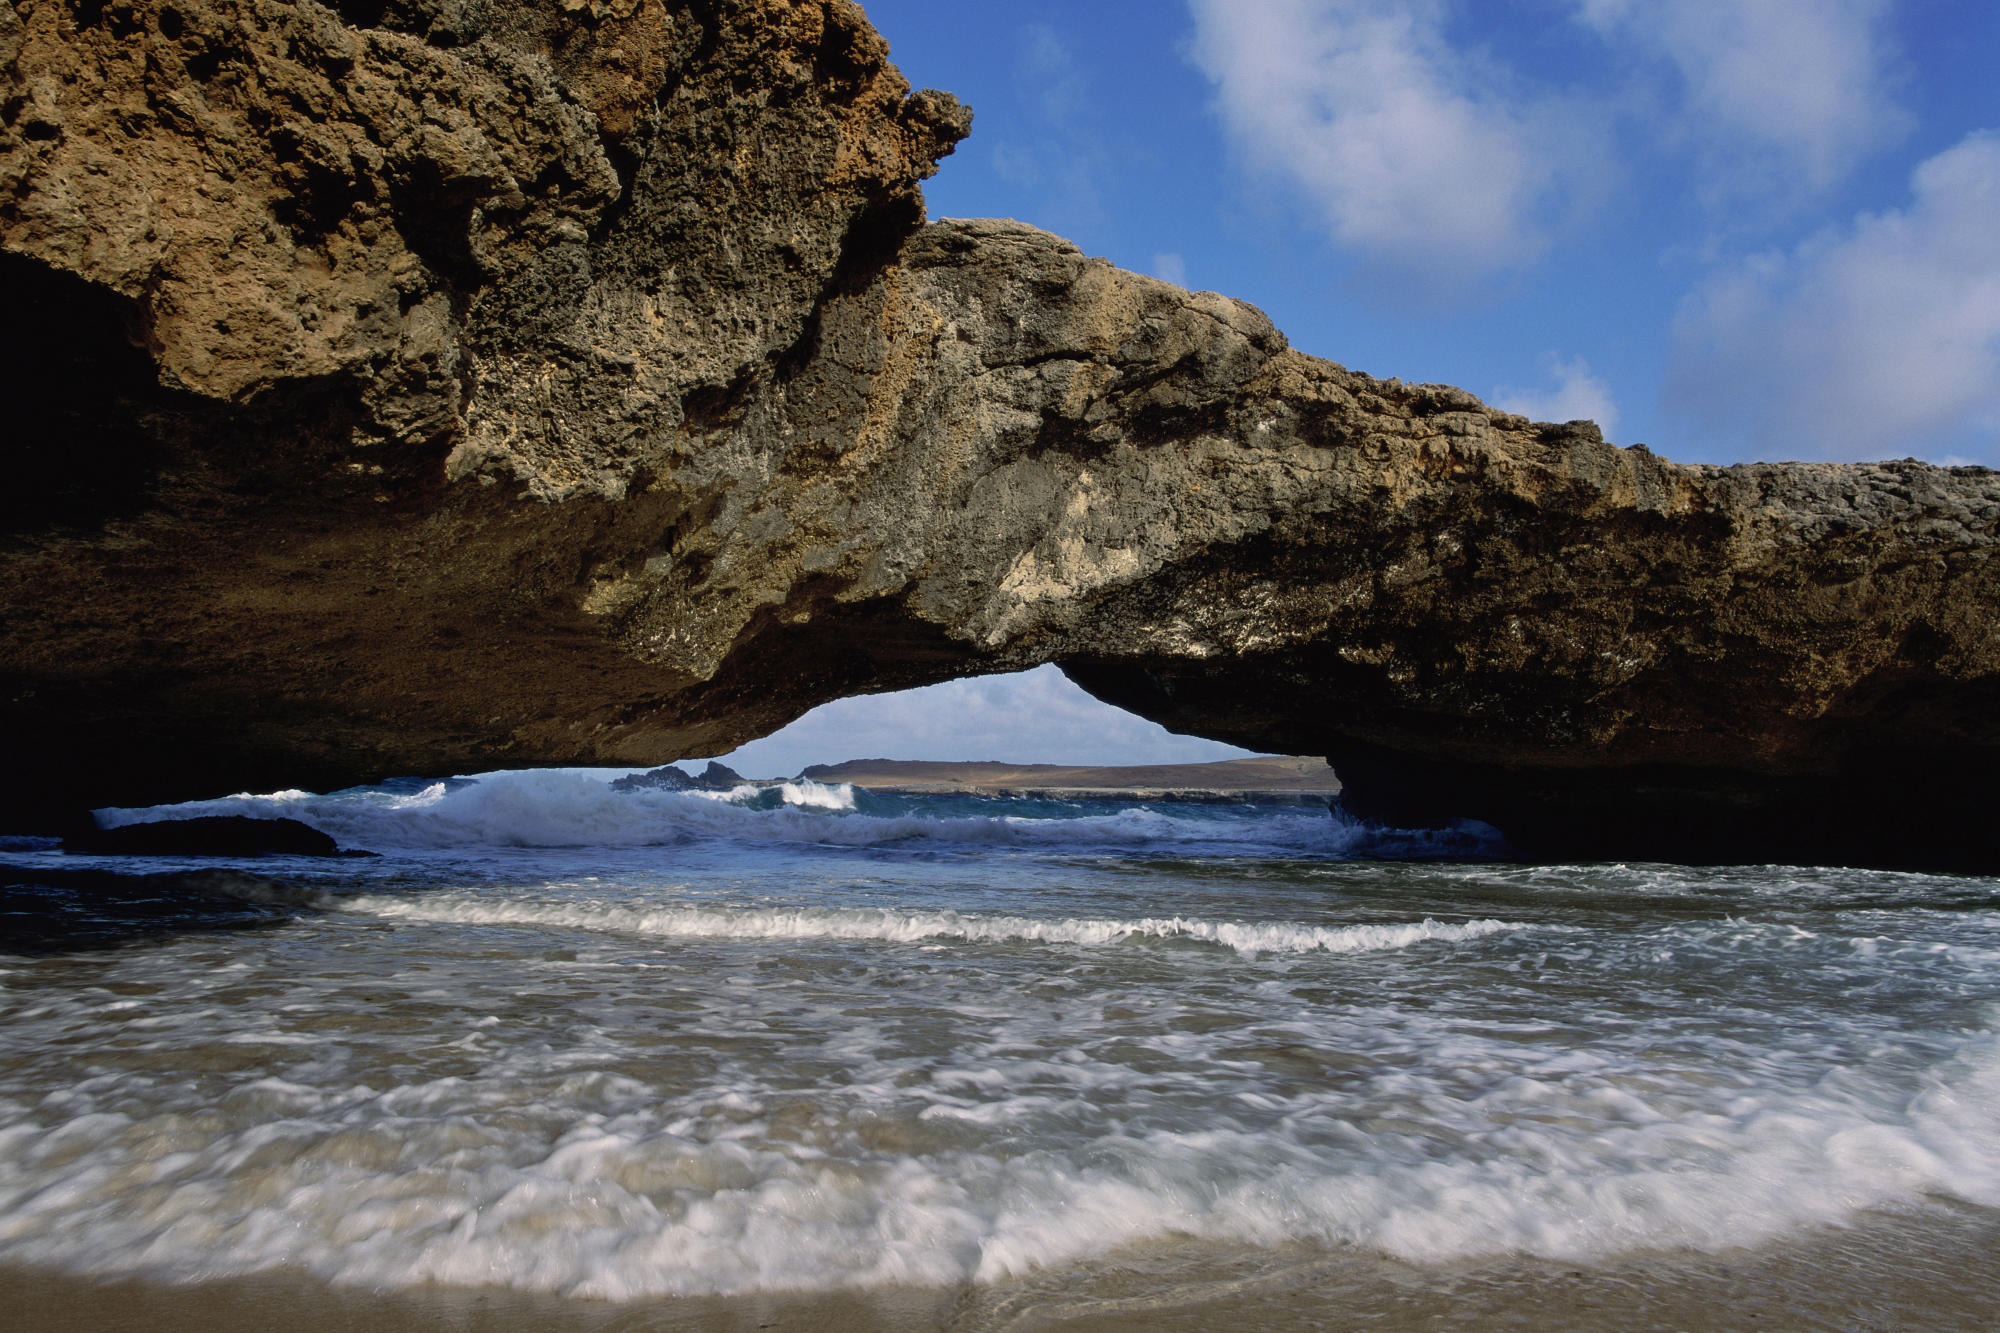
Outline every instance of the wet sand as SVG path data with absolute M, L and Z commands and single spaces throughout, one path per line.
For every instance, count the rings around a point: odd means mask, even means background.
M 0 1322 L 17 1333 L 266 1333 L 381 1333 L 428 1328 L 453 1333 L 740 1333 L 1026 1333 L 1041 1329 L 1099 1333 L 1213 1330 L 1381 1330 L 1387 1333 L 1465 1328 L 1543 1330 L 1989 1330 L 2000 1324 L 2000 1213 L 1963 1207 L 1942 1207 L 1918 1215 L 1871 1215 L 1859 1224 L 1753 1250 L 1639 1255 L 1596 1266 L 1517 1259 L 1429 1268 L 1361 1256 L 1164 1246 L 1124 1252 L 1095 1264 L 990 1286 L 617 1302 L 575 1300 L 500 1289 L 425 1288 L 381 1293 L 284 1273 L 184 1283 L 132 1280 L 100 1281 L 36 1270 L 0 1269 Z

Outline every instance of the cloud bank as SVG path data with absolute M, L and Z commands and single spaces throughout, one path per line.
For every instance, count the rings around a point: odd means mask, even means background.
M 1377 263 L 1442 282 L 1529 263 L 1545 252 L 1571 179 L 1582 167 L 1577 127 L 1567 125 L 1551 103 L 1512 99 L 1495 90 L 1506 80 L 1445 40 L 1446 7 L 1438 0 L 1270 0 L 1251 6 L 1236 0 L 1190 0 L 1196 31 L 1191 54 L 1217 87 L 1218 108 L 1230 138 L 1253 170 L 1286 183 L 1305 198 L 1338 244 Z
M 1982 130 L 1917 166 L 1906 208 L 1859 215 L 1848 225 L 1823 232 L 1791 251 L 1757 254 L 1711 276 L 1683 304 L 1676 323 L 1666 396 L 1705 430 L 1757 457 L 1849 460 L 1913 455 L 1941 459 L 1948 454 L 2000 463 L 2000 167 L 2000 134 Z
M 1686 140 L 1702 160 L 1703 190 L 1712 197 L 1825 190 L 1874 152 L 1898 142 L 1914 127 L 1913 118 L 1894 102 L 1888 65 L 1894 47 L 1885 34 L 1889 0 L 1619 0 L 1577 0 L 1577 17 L 1620 53 L 1639 60 L 1664 60 L 1677 71 L 1682 95 L 1668 113 L 1668 135 Z
M 1593 373 L 1583 357 L 1566 360 L 1552 354 L 1545 360 L 1554 383 L 1553 389 L 1540 391 L 1504 387 L 1495 389 L 1492 396 L 1494 405 L 1537 421 L 1564 422 L 1580 419 L 1594 420 L 1607 438 L 1614 438 L 1619 415 L 1609 385 Z
M 1302 198 L 1335 244 L 1352 256 L 1435 288 L 1535 263 L 1559 234 L 1635 163 L 1656 175 L 1665 161 L 1692 173 L 1691 191 L 1721 209 L 1752 203 L 1751 218 L 1785 215 L 1909 133 L 1916 122 L 1895 100 L 1887 0 L 1570 0 L 1553 21 L 1526 5 L 1501 17 L 1495 7 L 1443 0 L 1188 0 L 1196 31 L 1189 54 L 1214 84 L 1225 133 L 1247 166 Z M 1542 69 L 1540 82 L 1494 59 L 1476 37 L 1480 22 L 1489 36 L 1504 25 L 1594 35 L 1608 60 Z M 1666 84 L 1656 99 L 1635 92 L 1655 68 Z

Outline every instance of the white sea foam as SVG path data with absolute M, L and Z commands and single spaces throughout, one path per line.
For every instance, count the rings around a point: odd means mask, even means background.
M 394 919 L 459 924 L 544 926 L 668 938 L 924 941 L 1016 941 L 1097 946 L 1141 939 L 1183 940 L 1221 945 L 1245 954 L 1318 952 L 1343 953 L 1405 948 L 1424 942 L 1460 942 L 1524 928 L 1521 924 L 1489 919 L 1452 923 L 1433 920 L 1331 927 L 1299 923 L 1253 923 L 1168 917 L 1131 919 L 1093 918 L 1037 919 L 1017 916 L 856 908 L 730 909 L 702 907 L 635 908 L 598 904 L 447 899 L 432 895 L 402 898 L 373 895 L 327 901 L 343 910 Z
M 0 1263 L 182 1278 L 285 1268 L 382 1287 L 494 1284 L 604 1297 L 997 1281 L 1037 1266 L 1086 1263 L 1128 1242 L 1330 1247 L 1442 1263 L 1518 1252 L 1566 1259 L 1751 1244 L 1941 1197 L 2000 1208 L 2000 929 L 1975 884 L 1684 868 L 1412 868 L 1259 860 L 1270 848 L 1339 851 L 1352 830 L 1316 812 L 1236 816 L 1129 809 L 1055 820 L 884 815 L 866 792 L 819 789 L 616 793 L 588 774 L 506 774 L 415 793 L 244 796 L 175 813 L 294 813 L 354 844 L 414 852 L 210 888 L 308 908 L 272 930 L 159 934 L 144 948 L 10 961 L 0 992 Z M 651 843 L 659 850 L 428 855 L 424 848 Z M 949 854 L 852 856 L 844 847 L 898 840 L 954 844 Z M 1143 856 L 968 855 L 982 843 L 1009 849 L 1141 849 Z
M 1267 1099 L 1279 1113 L 1252 1125 L 1241 1100 L 1218 1094 L 1198 1129 L 1100 1123 L 1081 1144 L 1056 1136 L 1006 1152 L 922 1129 L 941 1120 L 977 1127 L 978 1117 L 896 1119 L 865 1068 L 847 1103 L 784 1098 L 758 1088 L 658 1105 L 647 1084 L 588 1069 L 532 1092 L 454 1077 L 390 1090 L 258 1080 L 215 1112 L 192 1103 L 152 1113 L 107 1108 L 129 1084 L 46 1101 L 37 1115 L 9 1106 L 0 1139 L 0 1258 L 94 1272 L 202 1276 L 286 1266 L 368 1285 L 498 1284 L 602 1298 L 985 1281 L 1098 1255 L 1125 1243 L 1183 1237 L 1238 1244 L 1316 1243 L 1373 1250 L 1422 1263 L 1518 1252 L 1576 1260 L 1636 1249 L 1733 1247 L 1933 1193 L 2000 1205 L 2000 1056 L 1982 1033 L 1934 1071 L 1929 1091 L 1901 1107 L 1832 1090 L 1750 1088 L 1675 1117 L 1587 1061 L 1521 1067 L 1477 1097 L 1456 1097 L 1430 1072 L 1400 1099 L 1394 1071 L 1360 1093 L 1332 1089 Z M 907 1149 L 827 1151 L 864 1132 Z M 1460 1040 L 1456 1059 L 1492 1059 L 1494 1051 Z M 1127 1081 L 1120 1121 L 1142 1108 Z M 1072 1122 L 1089 1103 L 1063 1103 Z
M 865 846 L 917 841 L 984 846 L 1078 848 L 1233 843 L 1337 853 L 1366 843 L 1372 835 L 1360 826 L 1322 813 L 1287 813 L 1248 820 L 1184 817 L 1137 806 L 1067 818 L 1031 818 L 1005 814 L 966 816 L 860 814 L 854 787 L 801 780 L 779 785 L 783 807 L 769 810 L 750 803 L 760 790 L 740 788 L 724 793 L 613 790 L 599 775 L 563 770 L 493 773 L 454 788 L 439 782 L 414 795 L 373 791 L 320 795 L 293 790 L 139 809 L 114 808 L 96 812 L 106 825 L 211 815 L 294 818 L 309 823 L 347 845 L 379 850 L 480 846 L 634 846 L 666 843 L 694 836 Z
M 778 789 L 787 805 L 838 810 L 852 810 L 856 808 L 854 789 L 851 784 L 843 783 L 829 785 L 802 778 L 795 781 L 782 783 Z
M 831 810 L 854 810 L 857 806 L 852 784 L 822 784 L 807 778 L 773 784 L 742 783 L 723 791 L 693 790 L 676 793 L 684 796 L 741 805 L 761 801 L 766 792 L 775 794 L 783 805 Z

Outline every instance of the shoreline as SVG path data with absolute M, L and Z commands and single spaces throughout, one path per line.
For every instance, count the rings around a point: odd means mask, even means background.
M 1170 1243 L 1129 1248 L 1091 1262 L 987 1284 L 606 1301 L 495 1287 L 420 1286 L 388 1291 L 331 1283 L 293 1271 L 178 1282 L 136 1277 L 102 1278 L 0 1264 L 0 1301 L 17 1333 L 260 1333 L 281 1320 L 290 1333 L 378 1333 L 417 1328 L 466 1333 L 746 1333 L 750 1329 L 794 1333 L 1134 1333 L 1251 1330 L 1287 1333 L 1364 1327 L 1386 1333 L 1454 1327 L 1513 1327 L 1586 1333 L 1613 1327 L 1694 1330 L 1985 1330 L 2000 1310 L 2000 1210 L 1943 1203 L 1908 1212 L 1875 1212 L 1751 1249 L 1643 1252 L 1589 1262 L 1513 1257 L 1420 1266 L 1371 1254 L 1291 1246 L 1275 1249 Z

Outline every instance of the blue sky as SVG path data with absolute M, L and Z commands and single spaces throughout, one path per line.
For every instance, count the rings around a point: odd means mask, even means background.
M 1057 232 L 1122 266 L 1249 301 L 1267 311 L 1298 348 L 1377 375 L 1453 383 L 1540 419 L 1596 418 L 1610 439 L 1687 462 L 1905 457 L 2000 466 L 2000 3 L 1986 0 L 1540 0 L 878 0 L 865 6 L 912 84 L 952 90 L 975 109 L 973 134 L 925 188 L 933 216 L 1012 216 Z M 1092 722 L 1045 672 L 831 705 L 741 755 L 752 758 L 934 757 L 1143 763 L 1182 755 L 1106 713 Z M 981 738 L 958 724 L 987 713 L 999 729 Z M 1204 743 L 1184 743 L 1188 759 L 1230 753 Z

